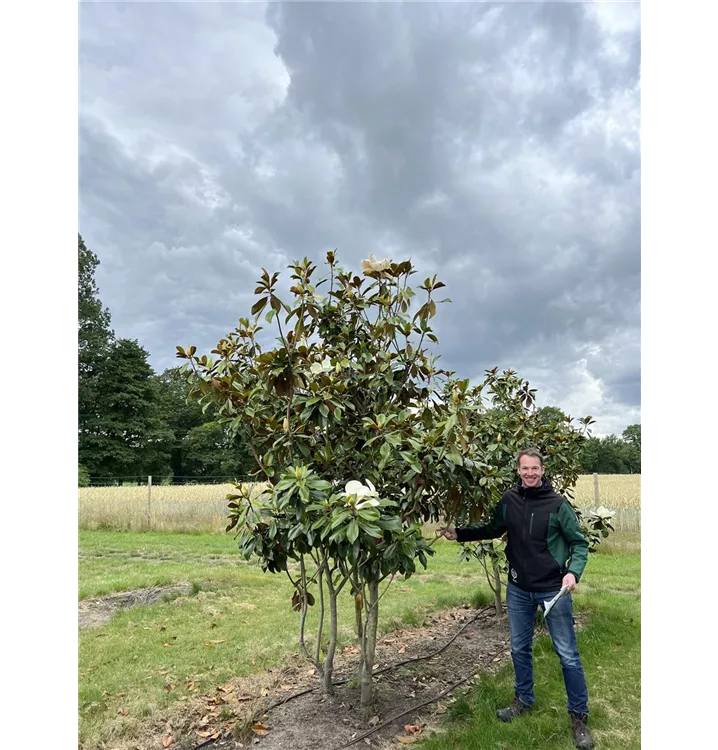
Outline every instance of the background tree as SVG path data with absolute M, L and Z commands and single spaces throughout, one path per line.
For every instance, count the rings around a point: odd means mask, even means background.
M 161 475 L 169 473 L 170 453 L 168 448 L 172 440 L 172 433 L 161 418 L 158 389 L 153 379 L 153 371 L 147 360 L 148 354 L 135 340 L 118 339 L 112 346 L 99 374 L 94 398 L 95 412 L 85 420 L 83 439 L 80 446 L 79 459 L 92 476 L 137 477 L 141 482 L 146 474 Z
M 625 459 L 631 473 L 641 473 L 641 424 L 630 425 L 623 431 L 622 436 L 624 441 L 627 445 L 625 453 L 626 459 Z
M 194 472 L 185 465 L 183 443 L 191 431 L 212 420 L 215 413 L 211 406 L 205 414 L 195 399 L 188 401 L 189 388 L 186 377 L 179 367 L 166 369 L 162 374 L 153 376 L 158 394 L 158 406 L 161 418 L 171 434 L 169 441 L 165 448 L 169 456 L 169 470 L 173 476 L 182 478 L 194 476 Z
M 182 475 L 196 477 L 230 477 L 242 482 L 255 468 L 253 459 L 247 447 L 225 426 L 216 422 L 208 422 L 194 427 L 185 435 L 180 446 Z
M 635 473 L 641 473 L 641 424 L 634 424 L 627 427 L 623 432 L 621 437 L 614 435 L 590 438 L 583 447 L 580 459 L 581 466 L 584 473 L 614 474 Z
M 162 374 L 153 377 L 159 394 L 160 417 L 171 433 L 171 439 L 165 447 L 170 456 L 170 471 L 175 481 L 182 483 L 189 479 L 200 480 L 204 477 L 215 479 L 222 477 L 239 479 L 247 477 L 253 465 L 248 447 L 242 441 L 216 422 L 216 410 L 210 403 L 204 411 L 196 399 L 188 399 L 190 389 L 186 376 L 181 367 L 167 368 Z
M 560 423 L 569 419 L 563 411 L 557 407 L 553 406 L 546 406 L 537 409 L 537 417 L 542 423 L 547 424 Z
M 104 308 L 99 298 L 99 291 L 94 277 L 96 269 L 100 262 L 96 255 L 85 246 L 82 236 L 78 234 L 78 349 L 81 374 L 91 371 L 93 364 L 99 359 L 104 358 L 115 335 L 110 328 L 110 313 L 108 308 Z
M 103 308 L 94 276 L 99 261 L 96 255 L 85 246 L 82 238 L 78 233 L 78 424 L 80 451 L 86 454 L 87 450 L 84 443 L 88 423 L 97 418 L 98 379 L 114 339 L 114 334 L 110 327 L 110 313 L 107 308 Z

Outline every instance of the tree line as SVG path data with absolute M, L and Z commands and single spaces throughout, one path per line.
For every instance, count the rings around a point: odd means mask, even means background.
M 224 427 L 216 421 L 216 413 L 211 407 L 204 411 L 196 401 L 187 401 L 188 386 L 180 368 L 170 368 L 157 375 L 148 361 L 149 354 L 136 340 L 116 337 L 111 327 L 111 313 L 101 302 L 95 276 L 99 260 L 78 234 L 78 430 L 79 484 L 110 483 L 114 480 L 135 478 L 142 482 L 147 475 L 179 481 L 191 477 L 247 477 L 253 466 L 247 446 L 232 440 Z
M 148 361 L 149 354 L 136 339 L 117 338 L 111 327 L 111 313 L 101 302 L 95 276 L 99 260 L 78 234 L 78 438 L 79 484 L 104 483 L 135 478 L 141 482 L 149 474 L 158 480 L 168 478 L 178 481 L 219 477 L 246 478 L 255 467 L 248 445 L 239 437 L 232 437 L 211 405 L 204 410 L 197 401 L 187 399 L 189 388 L 181 368 L 169 368 L 157 375 Z M 640 424 L 629 426 L 620 436 L 592 437 L 585 442 L 580 460 L 584 473 L 640 473 Z M 563 414 L 557 407 L 544 407 L 538 411 L 548 420 Z

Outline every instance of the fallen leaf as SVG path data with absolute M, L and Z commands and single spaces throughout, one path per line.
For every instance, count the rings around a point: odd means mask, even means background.
M 371 726 L 374 726 L 379 723 L 380 719 L 378 715 L 376 715 L 369 719 L 367 723 Z
M 403 735 L 401 736 L 397 736 L 396 739 L 399 743 L 406 744 L 411 744 L 416 743 L 419 739 L 416 735 L 411 736 Z
M 280 684 L 279 689 L 285 691 L 290 691 L 292 690 L 292 686 L 290 685 L 281 685 Z
M 415 725 L 404 725 L 404 731 L 408 734 L 420 734 L 423 728 L 421 724 Z
M 218 640 L 212 640 L 211 643 L 216 644 L 222 643 L 225 642 L 226 639 L 220 639 Z
M 242 695 L 240 695 L 235 697 L 238 702 L 240 702 L 252 700 L 252 696 Z
M 256 722 L 252 727 L 253 732 L 258 735 L 266 735 L 270 728 L 261 722 Z
M 213 734 L 209 731 L 201 730 L 198 729 L 194 732 L 200 737 L 206 738 Z
M 173 736 L 167 735 L 163 735 L 162 738 L 162 745 L 164 748 L 168 748 L 173 744 L 174 740 Z
M 445 714 L 447 709 L 445 705 L 441 704 L 437 704 L 435 711 L 435 713 L 440 714 Z
M 129 712 L 127 708 L 121 707 L 122 708 L 118 708 L 117 713 L 124 716 L 128 716 Z

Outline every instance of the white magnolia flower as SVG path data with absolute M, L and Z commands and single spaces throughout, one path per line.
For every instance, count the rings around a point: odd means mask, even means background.
M 374 486 L 368 479 L 366 485 L 359 481 L 355 480 L 350 480 L 345 486 L 345 496 L 355 495 L 361 497 L 377 494 Z
M 594 511 L 594 514 L 602 519 L 606 520 L 610 519 L 615 515 L 615 511 L 606 508 L 606 507 L 602 505 Z
M 323 372 L 330 372 L 332 369 L 331 361 L 327 356 L 321 363 L 315 362 L 311 364 L 310 369 L 313 374 L 320 374 Z
M 380 272 L 389 268 L 391 261 L 387 258 L 379 261 L 372 252 L 369 259 L 361 261 L 361 267 L 364 272 L 371 271 Z
M 365 486 L 361 481 L 351 480 L 345 486 L 345 491 L 342 496 L 346 497 L 349 504 L 356 503 L 355 507 L 358 509 L 369 506 L 374 507 L 379 506 L 378 494 L 373 484 L 368 479 Z

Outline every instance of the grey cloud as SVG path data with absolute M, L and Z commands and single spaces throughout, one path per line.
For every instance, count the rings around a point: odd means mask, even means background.
M 639 127 L 640 19 L 633 7 L 607 9 L 580 3 L 487 4 L 483 3 L 270 3 L 266 8 L 253 4 L 172 4 L 81 6 L 81 232 L 100 257 L 103 300 L 126 331 L 142 330 L 157 367 L 169 366 L 176 339 L 209 349 L 249 307 L 253 283 L 262 265 L 280 271 L 291 258 L 307 255 L 321 262 L 326 250 L 338 246 L 340 262 L 354 267 L 370 253 L 414 258 L 422 277 L 437 272 L 454 304 L 442 306 L 437 321 L 443 363 L 473 378 L 495 365 L 533 370 L 547 393 L 602 399 L 608 425 L 640 414 L 640 162 Z M 587 347 L 613 352 L 611 359 L 584 356 Z

